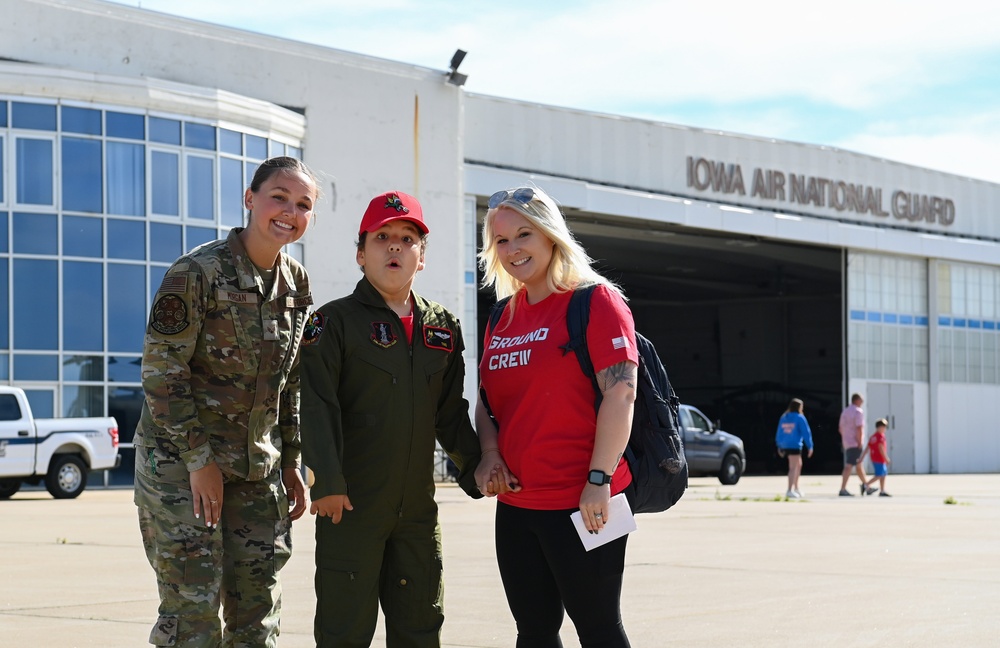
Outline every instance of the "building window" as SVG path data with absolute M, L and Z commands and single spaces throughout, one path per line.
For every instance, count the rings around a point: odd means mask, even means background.
M 945 382 L 1000 384 L 1000 307 L 1000 268 L 942 261 L 937 263 L 939 369 L 940 379 Z
M 112 483 L 130 483 L 132 471 L 130 444 L 142 405 L 141 354 L 151 298 L 170 264 L 186 251 L 225 236 L 229 228 L 244 223 L 243 193 L 259 163 L 273 151 L 301 158 L 300 141 L 280 142 L 228 123 L 226 128 L 200 120 L 127 108 L 111 109 L 48 100 L 0 97 L 0 382 L 23 382 L 36 416 L 116 416 L 127 462 L 110 478 Z M 289 245 L 288 253 L 302 261 L 302 245 Z

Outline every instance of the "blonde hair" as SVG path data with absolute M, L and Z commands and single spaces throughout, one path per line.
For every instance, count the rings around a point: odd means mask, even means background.
M 478 256 L 480 269 L 483 273 L 482 287 L 493 289 L 497 300 L 513 295 L 523 288 L 523 284 L 505 271 L 498 255 L 493 226 L 496 215 L 502 209 L 510 209 L 520 214 L 553 243 L 553 254 L 547 270 L 547 286 L 554 292 L 565 292 L 593 284 L 604 285 L 626 299 L 619 287 L 592 268 L 593 261 L 570 231 L 564 217 L 554 199 L 537 187 L 530 187 L 534 194 L 526 203 L 514 197 L 514 189 L 508 190 L 508 196 L 495 207 L 487 211 L 482 228 L 483 247 Z M 505 310 L 509 315 L 513 314 L 513 300 Z

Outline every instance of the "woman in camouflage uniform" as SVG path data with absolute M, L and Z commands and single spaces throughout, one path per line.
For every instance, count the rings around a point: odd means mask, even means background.
M 150 636 L 150 644 L 176 646 L 275 646 L 281 597 L 278 571 L 290 555 L 290 524 L 306 510 L 305 488 L 300 473 L 298 346 L 312 301 L 307 272 L 280 249 L 298 240 L 309 226 L 318 194 L 316 178 L 299 160 L 280 156 L 261 163 L 243 199 L 250 214 L 246 228 L 233 228 L 227 239 L 208 243 L 179 258 L 167 272 L 155 296 L 146 333 L 142 366 L 145 403 L 135 436 L 136 462 L 135 501 L 147 556 L 156 573 L 160 595 L 159 618 Z M 218 621 L 221 602 L 225 624 L 224 634 Z

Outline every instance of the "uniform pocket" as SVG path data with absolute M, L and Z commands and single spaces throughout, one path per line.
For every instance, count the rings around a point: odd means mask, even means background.
M 178 620 L 176 616 L 159 616 L 149 636 L 148 642 L 155 646 L 174 646 L 177 638 Z

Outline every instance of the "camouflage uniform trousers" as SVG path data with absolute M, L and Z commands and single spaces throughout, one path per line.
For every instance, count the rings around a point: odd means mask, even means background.
M 280 480 L 280 471 L 258 482 L 235 480 L 225 482 L 220 524 L 210 529 L 194 517 L 188 484 L 158 482 L 164 506 L 154 508 L 140 505 L 138 511 L 140 528 L 147 557 L 156 574 L 160 599 L 159 616 L 148 641 L 158 646 L 257 648 L 276 646 L 281 602 L 281 590 L 278 572 L 287 561 L 291 553 L 290 521 L 286 499 Z M 150 453 L 148 448 L 137 454 L 137 491 L 149 485 Z M 225 629 L 221 632 L 219 614 L 220 603 Z M 165 473 L 162 461 L 158 467 L 153 459 L 157 472 Z M 187 510 L 187 515 L 177 515 L 179 506 Z M 182 461 L 175 466 L 187 473 Z

